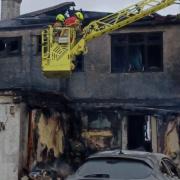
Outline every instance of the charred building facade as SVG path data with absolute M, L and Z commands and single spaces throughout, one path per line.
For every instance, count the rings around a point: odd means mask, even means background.
M 0 141 L 3 146 L 0 150 L 0 173 L 4 172 L 4 179 L 16 179 L 23 174 L 23 168 L 30 169 L 37 162 L 45 162 L 62 157 L 70 157 L 74 160 L 77 156 L 74 142 L 81 142 L 79 148 L 81 159 L 73 162 L 75 166 L 88 155 L 99 150 L 118 147 L 125 149 L 143 149 L 155 152 L 161 152 L 170 155 L 178 165 L 180 161 L 180 136 L 179 132 L 180 122 L 179 71 L 180 67 L 179 56 L 180 49 L 179 28 L 180 20 L 178 16 L 161 16 L 157 14 L 147 17 L 140 21 L 120 30 L 107 34 L 88 43 L 88 54 L 77 57 L 78 65 L 72 76 L 66 79 L 48 79 L 41 73 L 41 30 L 54 22 L 55 16 L 60 12 L 65 13 L 75 3 L 64 3 L 57 6 L 19 16 L 13 19 L 0 22 L 0 58 L 1 78 L 0 87 L 1 91 L 0 98 L 1 119 L 0 124 Z M 107 15 L 107 13 L 85 11 L 85 25 L 91 21 Z M 7 174 L 4 169 L 9 169 Z

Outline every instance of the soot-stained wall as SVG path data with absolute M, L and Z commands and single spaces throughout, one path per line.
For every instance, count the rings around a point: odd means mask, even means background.
M 178 38 L 179 30 L 178 26 L 166 26 L 133 28 L 131 29 L 124 29 L 115 33 L 131 33 L 138 32 L 136 33 L 153 32 L 163 32 L 163 72 L 144 72 L 122 73 L 111 73 L 111 36 L 107 34 L 88 43 L 89 51 L 87 55 L 85 55 L 85 60 L 84 65 L 85 69 L 83 73 L 74 73 L 72 77 L 68 80 L 68 93 L 71 97 L 76 98 L 86 98 L 109 99 L 115 98 L 124 99 L 128 99 L 132 98 L 137 99 L 151 99 L 158 98 L 158 99 L 179 97 L 179 88 L 180 90 L 179 81 L 180 81 L 179 74 L 180 63 L 179 62 L 180 38 Z
M 158 151 L 167 155 L 173 159 L 176 164 L 180 167 L 180 119 L 179 115 L 170 115 L 168 116 L 162 117 L 157 119 L 158 125 Z
M 14 37 L 12 38 L 17 37 L 21 38 L 20 52 L 18 54 L 14 54 L 8 55 L 3 52 L 2 43 L 1 44 L 0 62 L 1 66 L 1 76 L 0 89 L 11 89 L 15 88 L 30 89 L 42 91 L 61 92 L 61 85 L 64 83 L 60 83 L 60 79 L 49 79 L 44 76 L 41 70 L 41 55 L 38 51 L 39 46 L 38 48 L 39 43 L 38 39 L 41 32 L 41 30 L 37 29 L 35 30 L 22 30 L 10 31 L 0 32 L 0 39 L 5 38 L 3 39 Z

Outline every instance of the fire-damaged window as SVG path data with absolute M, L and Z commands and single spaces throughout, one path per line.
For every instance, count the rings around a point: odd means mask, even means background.
M 2 37 L 4 38 L 0 38 L 0 57 L 13 56 L 22 54 L 21 53 L 21 44 L 22 38 L 20 37 Z
M 151 71 L 149 72 L 156 71 L 162 71 L 163 69 L 163 34 L 160 32 L 156 32 L 154 33 L 140 33 L 118 34 L 113 34 L 111 38 L 111 71 L 112 73 L 116 73 L 121 72 L 119 73 L 128 72 L 136 72 Z
M 42 40 L 41 35 L 38 35 L 37 38 L 37 54 L 41 53 L 42 49 L 41 47 L 42 45 Z
M 81 53 L 80 55 L 76 56 L 76 61 L 75 66 L 76 64 L 75 72 L 82 72 L 84 69 L 84 57 Z
M 89 111 L 85 113 L 82 113 L 81 115 L 82 127 L 82 136 L 84 139 L 89 149 L 96 151 L 112 147 L 117 146 L 119 146 L 120 138 L 119 140 L 120 125 L 120 121 L 117 113 L 113 112 L 101 112 L 95 111 L 93 112 Z

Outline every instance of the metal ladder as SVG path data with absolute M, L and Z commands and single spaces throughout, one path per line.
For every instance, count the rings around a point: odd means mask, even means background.
M 176 3 L 180 2 L 179 0 L 142 0 L 140 2 L 130 6 L 120 11 L 113 14 L 111 14 L 105 17 L 98 20 L 92 22 L 87 26 L 83 29 L 84 37 L 86 40 L 87 41 L 91 40 L 104 34 L 105 33 L 113 31 L 126 26 L 144 17 L 156 12 L 169 6 L 175 3 Z

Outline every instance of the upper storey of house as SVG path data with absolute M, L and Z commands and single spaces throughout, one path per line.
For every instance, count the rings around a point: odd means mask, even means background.
M 69 2 L 38 11 L 22 15 L 10 20 L 4 20 L 0 22 L 0 52 L 1 76 L 0 89 L 17 89 L 15 88 L 34 90 L 49 92 L 63 93 L 75 99 L 155 99 L 178 98 L 180 86 L 179 70 L 180 64 L 179 58 L 180 48 L 179 28 L 180 20 L 179 16 L 162 16 L 154 14 L 145 18 L 122 29 L 102 36 L 88 43 L 89 52 L 86 55 L 77 57 L 77 68 L 70 78 L 66 79 L 49 79 L 44 76 L 41 71 L 41 30 L 49 25 L 54 23 L 56 15 L 59 13 L 71 12 L 72 7 L 76 4 Z M 105 16 L 109 13 L 103 12 L 96 12 L 84 11 L 85 17 L 84 26 L 91 21 Z

